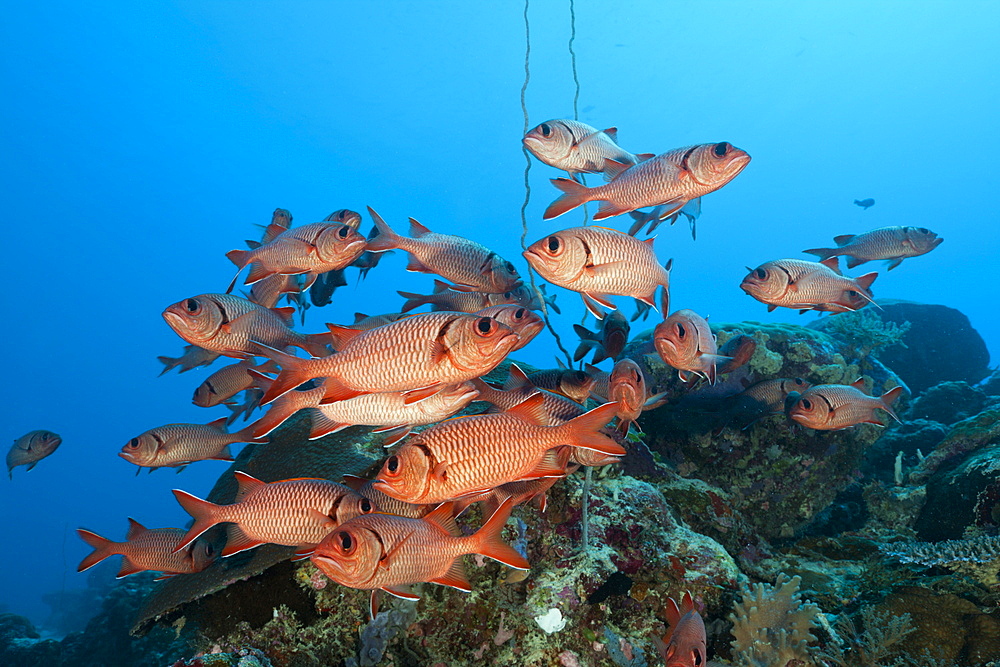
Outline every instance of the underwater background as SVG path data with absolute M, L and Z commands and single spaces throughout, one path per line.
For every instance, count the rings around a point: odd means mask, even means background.
M 159 316 L 164 307 L 196 293 L 223 291 L 235 270 L 223 254 L 257 235 L 276 207 L 289 208 L 297 224 L 319 220 L 335 209 L 373 207 L 398 230 L 409 215 L 436 231 L 465 236 L 489 246 L 528 275 L 519 244 L 525 163 L 520 93 L 525 74 L 524 4 L 514 2 L 76 3 L 8 6 L 0 31 L 0 69 L 7 102 L 0 107 L 6 274 L 4 437 L 9 442 L 34 429 L 53 429 L 65 443 L 30 473 L 19 467 L 1 486 L 0 610 L 28 617 L 45 636 L 60 638 L 99 611 L 118 562 L 78 575 L 76 565 L 90 550 L 74 533 L 78 526 L 121 540 L 129 515 L 149 526 L 184 526 L 189 518 L 169 493 L 180 487 L 203 498 L 229 464 L 211 461 L 141 476 L 116 454 L 130 438 L 160 423 L 210 421 L 228 412 L 191 405 L 190 393 L 214 368 L 159 375 L 158 355 L 179 356 L 183 343 Z M 574 6 L 580 120 L 598 128 L 617 126 L 619 143 L 630 151 L 659 153 L 678 146 L 727 140 L 751 153 L 753 161 L 735 181 L 705 198 L 695 241 L 684 223 L 659 228 L 655 249 L 661 261 L 672 257 L 671 300 L 719 323 L 764 322 L 726 330 L 768 336 L 777 369 L 808 373 L 812 360 L 786 358 L 804 335 L 772 325 L 809 323 L 815 316 L 767 309 L 738 288 L 748 266 L 829 244 L 833 236 L 893 225 L 928 227 L 946 239 L 939 248 L 888 273 L 873 263 L 849 274 L 878 270 L 875 298 L 944 305 L 965 314 L 990 354 L 940 380 L 967 380 L 940 400 L 943 413 L 912 414 L 882 437 L 897 439 L 861 472 L 861 451 L 877 447 L 874 426 L 860 426 L 838 446 L 857 456 L 801 482 L 803 493 L 824 489 L 800 521 L 762 520 L 760 499 L 720 512 L 733 517 L 725 531 L 695 523 L 694 490 L 674 479 L 700 479 L 727 495 L 739 484 L 721 471 L 736 459 L 704 455 L 716 424 L 689 414 L 650 418 L 641 425 L 653 441 L 690 433 L 686 446 L 650 443 L 674 480 L 660 490 L 680 523 L 716 541 L 750 580 L 774 582 L 778 570 L 803 576 L 803 593 L 832 616 L 857 601 L 863 587 L 819 582 L 849 575 L 829 568 L 811 581 L 790 562 L 833 552 L 854 577 L 880 559 L 873 542 L 789 546 L 796 538 L 861 530 L 878 511 L 882 522 L 865 539 L 936 541 L 996 533 L 999 522 L 979 494 L 993 487 L 989 458 L 971 464 L 962 457 L 997 444 L 997 388 L 972 389 L 998 357 L 996 168 L 1000 7 L 990 2 L 577 2 Z M 569 4 L 562 1 L 530 0 L 529 125 L 574 115 Z M 429 294 L 434 277 L 404 271 L 405 253 L 395 252 L 361 282 L 351 273 L 328 307 L 308 310 L 302 332 L 400 308 L 399 290 Z M 978 416 L 963 432 L 970 441 L 941 455 L 952 466 L 972 466 L 976 480 L 937 482 L 967 489 L 932 512 L 897 498 L 892 462 L 900 449 L 914 489 L 934 482 L 923 460 L 962 418 Z M 773 418 L 757 428 L 752 441 L 785 444 L 754 483 L 787 483 L 804 450 L 814 462 L 832 455 L 830 441 L 797 443 L 787 421 Z M 547 181 L 562 174 L 535 161 L 529 173 L 528 242 L 583 220 L 580 210 L 545 222 L 541 212 L 559 194 Z M 712 557 L 704 575 L 679 574 L 689 588 L 712 576 L 730 587 L 710 600 L 706 622 L 725 622 L 739 578 Z M 583 309 L 575 294 L 549 286 L 563 312 L 551 321 L 572 351 Z M 934 344 L 958 361 L 977 352 L 961 319 L 938 326 Z M 973 577 L 966 590 L 920 589 L 981 610 L 996 606 L 995 590 Z M 853 483 L 864 518 L 808 528 Z M 869 368 L 826 339 L 815 342 L 816 364 L 850 366 L 882 383 L 889 375 Z M 634 519 L 641 510 L 627 475 L 614 474 L 605 501 Z M 551 367 L 558 350 L 548 331 L 512 357 L 538 368 Z M 558 644 L 527 615 L 507 623 L 533 635 L 522 646 Z M 628 576 L 639 582 L 655 570 L 648 546 L 637 550 Z M 449 590 L 436 594 L 457 617 L 480 599 Z M 938 423 L 918 442 L 901 440 L 917 418 Z M 904 575 L 882 564 L 878 575 L 919 585 L 924 569 Z M 964 644 L 951 657 L 952 664 L 979 664 Z M 710 658 L 730 640 L 721 630 L 710 634 Z M 659 664 L 643 630 L 633 630 L 651 664 Z M 191 651 L 147 658 L 155 665 L 195 655 Z M 555 514 L 574 521 L 572 499 L 562 499 Z M 615 664 L 609 655 L 581 656 L 579 664 Z M 600 623 L 585 644 L 606 641 Z M 902 377 L 919 369 L 885 365 Z M 852 202 L 871 197 L 876 204 L 865 210 Z M 633 337 L 656 322 L 633 324 Z

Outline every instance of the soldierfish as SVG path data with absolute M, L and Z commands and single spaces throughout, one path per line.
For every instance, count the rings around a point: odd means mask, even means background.
M 408 271 L 435 273 L 455 283 L 453 289 L 472 291 L 502 293 L 511 290 L 522 282 L 514 265 L 480 244 L 463 237 L 432 232 L 411 217 L 410 228 L 412 238 L 398 235 L 370 206 L 369 211 L 379 231 L 378 235 L 368 243 L 368 250 L 375 252 L 399 249 L 409 253 Z
M 396 453 L 389 457 L 378 474 L 376 488 L 391 496 L 410 502 L 421 503 L 439 502 L 481 492 L 508 482 L 552 476 L 564 476 L 565 468 L 559 464 L 559 446 L 573 446 L 595 450 L 607 456 L 620 456 L 626 452 L 622 447 L 598 431 L 612 419 L 619 406 L 613 403 L 603 405 L 559 426 L 541 426 L 547 416 L 542 412 L 543 398 L 537 393 L 505 413 L 477 415 L 448 420 L 410 437 Z
M 533 310 L 540 309 L 538 300 L 529 287 L 523 284 L 509 291 L 501 293 L 472 292 L 455 290 L 452 285 L 435 279 L 433 294 L 425 295 L 402 291 L 396 292 L 407 300 L 402 309 L 404 313 L 427 304 L 431 305 L 431 311 L 476 312 L 485 308 L 507 304 L 523 306 Z
M 875 204 L 875 200 L 872 198 L 867 198 L 863 200 L 854 200 L 854 204 L 859 206 L 866 210 Z
M 344 268 L 360 256 L 366 246 L 364 237 L 351 227 L 342 223 L 320 222 L 289 229 L 272 240 L 251 250 L 231 250 L 226 256 L 241 270 L 248 265 L 252 266 L 244 284 L 251 284 L 273 274 L 295 275 L 307 274 L 305 288 L 309 287 L 318 274 Z M 228 291 L 235 285 L 235 276 Z
M 665 614 L 670 627 L 668 634 L 661 639 L 654 637 L 654 642 L 661 657 L 665 662 L 665 667 L 705 667 L 707 659 L 707 650 L 706 631 L 703 619 L 697 610 L 690 593 L 686 591 L 679 606 L 672 598 L 668 598 Z
M 263 442 L 254 437 L 250 429 L 228 434 L 225 429 L 226 417 L 205 424 L 176 423 L 153 428 L 129 440 L 118 455 L 135 465 L 153 469 L 163 467 L 183 467 L 195 461 L 210 460 L 233 461 L 230 444 L 246 442 Z
M 617 360 L 625 349 L 630 331 L 630 326 L 627 319 L 616 309 L 602 320 L 600 330 L 596 332 L 591 332 L 583 326 L 578 324 L 573 325 L 574 330 L 582 341 L 573 355 L 573 361 L 580 361 L 591 350 L 595 351 L 591 363 L 596 364 L 606 359 Z
M 762 381 L 747 387 L 743 392 L 732 397 L 732 412 L 751 419 L 750 423 L 764 416 L 781 414 L 785 412 L 786 399 L 793 394 L 800 395 L 813 385 L 802 378 L 778 378 Z
M 175 367 L 179 367 L 179 373 L 186 372 L 200 366 L 207 366 L 214 362 L 220 355 L 219 353 L 207 350 L 196 345 L 185 345 L 182 356 L 175 358 L 164 356 L 158 356 L 157 359 L 164 364 L 164 368 L 159 374 L 162 375 Z
M 527 380 L 537 387 L 560 394 L 582 405 L 586 400 L 594 386 L 594 379 L 589 373 L 579 370 L 558 368 L 536 371 L 527 375 Z M 511 389 L 520 384 L 521 380 L 512 372 L 504 388 Z M 511 383 L 515 383 L 512 387 Z
M 661 223 L 667 221 L 672 225 L 683 215 L 688 220 L 693 240 L 696 240 L 696 222 L 702 211 L 700 196 L 688 202 L 680 209 L 676 209 L 674 204 L 656 206 L 647 212 L 633 211 L 629 213 L 634 222 L 629 229 L 628 234 L 636 236 L 648 222 L 649 226 L 645 233 L 651 235 Z
M 608 399 L 619 404 L 617 415 L 619 422 L 619 431 L 625 436 L 628 432 L 630 427 L 635 424 L 643 411 L 657 407 L 665 402 L 665 393 L 660 393 L 649 397 L 644 375 L 638 364 L 633 359 L 625 358 L 616 363 L 611 373 L 608 388 Z
M 724 357 L 718 354 L 715 336 L 706 320 L 692 310 L 681 309 L 669 316 L 654 329 L 653 338 L 654 347 L 662 360 L 678 370 L 680 379 L 686 383 L 694 376 L 704 377 L 714 386 L 716 379 L 718 365 L 731 361 L 731 357 Z
M 200 572 L 213 562 L 215 555 L 211 545 L 206 542 L 200 542 L 183 549 L 177 549 L 185 534 L 186 530 L 173 528 L 147 529 L 136 520 L 129 518 L 129 528 L 125 542 L 115 542 L 84 529 L 77 529 L 78 536 L 95 550 L 82 560 L 77 571 L 82 572 L 113 555 L 122 555 L 122 562 L 117 579 L 143 571 L 158 571 L 167 576 Z
M 704 144 L 676 149 L 633 165 L 606 160 L 603 171 L 611 180 L 607 184 L 591 188 L 566 178 L 552 179 L 553 184 L 565 193 L 546 209 L 543 219 L 553 219 L 589 201 L 602 201 L 598 211 L 593 217 L 596 221 L 649 206 L 667 205 L 661 217 L 680 209 L 690 201 L 721 188 L 737 176 L 750 161 L 750 155 L 726 142 Z
M 297 281 L 298 276 L 291 275 L 273 274 L 262 279 L 252 285 L 247 298 L 251 301 L 266 308 L 274 308 L 283 295 L 298 304 L 301 295 L 302 285 Z
M 283 348 L 290 345 L 301 348 L 314 355 L 321 356 L 327 354 L 326 344 L 329 340 L 329 334 L 303 335 L 290 328 L 294 308 L 283 308 L 267 309 L 241 297 L 225 294 L 203 294 L 186 299 L 170 306 L 163 311 L 162 316 L 169 326 L 182 338 L 188 342 L 230 357 L 244 359 L 261 353 L 250 343 L 253 341 L 277 348 Z
M 944 239 L 926 228 L 907 226 L 892 226 L 880 228 L 858 235 L 843 235 L 835 237 L 836 248 L 816 248 L 803 251 L 818 256 L 822 259 L 838 256 L 848 256 L 847 267 L 852 268 L 869 261 L 888 260 L 888 270 L 895 268 L 905 259 L 926 254 L 942 243 Z
M 338 287 L 347 286 L 344 268 L 339 268 L 328 271 L 317 276 L 315 280 L 309 289 L 309 297 L 312 304 L 318 307 L 322 307 L 331 303 L 333 293 Z M 334 222 L 344 224 L 358 231 L 362 219 L 360 213 L 347 209 L 341 209 L 329 214 L 323 222 Z M 354 266 L 364 253 L 363 251 L 350 265 Z
M 12 479 L 12 471 L 15 466 L 28 465 L 27 470 L 32 470 L 40 460 L 50 455 L 60 446 L 62 439 L 58 434 L 47 430 L 36 430 L 28 433 L 15 440 L 6 456 L 9 478 Z
M 878 273 L 869 273 L 854 279 L 840 275 L 836 256 L 818 263 L 801 260 L 787 259 L 769 261 L 750 271 L 740 285 L 741 289 L 757 300 L 768 305 L 769 312 L 780 306 L 795 309 L 820 309 L 838 306 L 846 310 L 851 309 L 854 297 L 853 292 L 871 302 L 872 296 L 870 288 Z
M 371 501 L 379 513 L 390 514 L 412 518 L 423 518 L 438 506 L 437 504 L 411 504 L 391 497 L 374 488 L 375 481 L 352 475 L 343 475 L 342 483 Z
M 875 410 L 880 409 L 886 411 L 896 422 L 900 421 L 891 406 L 903 391 L 903 386 L 898 386 L 888 391 L 880 397 L 869 396 L 862 391 L 864 384 L 863 378 L 850 385 L 815 385 L 804 391 L 788 412 L 790 418 L 807 427 L 818 430 L 837 430 L 865 423 L 884 426 L 884 422 L 876 417 Z
M 617 145 L 617 128 L 610 128 L 600 131 L 593 127 L 578 121 L 563 119 L 555 119 L 541 123 L 526 134 L 522 141 L 526 149 L 542 162 L 548 165 L 568 172 L 575 179 L 577 173 L 596 173 L 604 171 L 606 159 L 630 165 L 651 157 L 651 154 L 636 156 Z
M 652 247 L 653 238 L 642 241 L 612 229 L 591 226 L 566 229 L 552 234 L 532 244 L 523 254 L 531 266 L 546 280 L 556 285 L 581 293 L 586 307 L 600 320 L 604 315 L 597 303 L 613 310 L 615 305 L 608 299 L 612 295 L 630 296 L 652 306 L 657 287 L 662 287 L 665 301 L 669 285 L 670 260 L 665 266 L 660 266 Z
M 373 504 L 348 487 L 331 481 L 319 479 L 295 479 L 265 483 L 239 470 L 234 473 L 239 489 L 233 504 L 217 505 L 176 489 L 172 491 L 184 510 L 195 519 L 175 551 L 181 551 L 207 530 L 218 523 L 231 522 L 226 544 L 220 555 L 227 556 L 267 543 L 303 547 L 317 544 L 331 531 L 351 518 L 376 511 Z
M 526 570 L 530 567 L 525 558 L 502 540 L 501 532 L 510 515 L 512 503 L 508 500 L 489 518 L 478 532 L 465 537 L 452 518 L 452 505 L 445 503 L 421 519 L 381 514 L 359 517 L 344 524 L 325 538 L 312 552 L 310 557 L 314 565 L 335 582 L 357 589 L 372 590 L 370 612 L 373 619 L 377 610 L 376 591 L 380 589 L 398 597 L 410 600 L 419 599 L 407 589 L 410 584 L 432 582 L 468 592 L 472 590 L 460 559 L 465 554 L 480 554 L 517 569 Z
M 511 328 L 519 336 L 519 343 L 510 351 L 515 351 L 522 348 L 535 338 L 545 325 L 541 317 L 523 306 L 510 304 L 489 307 L 476 312 L 475 315 L 490 317 Z
M 255 365 L 252 359 L 246 359 L 222 368 L 212 374 L 207 378 L 195 389 L 192 401 L 197 406 L 207 408 L 229 402 L 235 395 L 254 386 L 254 377 L 247 372 L 252 369 L 262 373 L 277 372 L 277 365 L 267 359 L 259 365 Z
M 520 340 L 512 329 L 491 318 L 457 313 L 443 312 L 414 315 L 368 331 L 359 331 L 328 325 L 342 343 L 340 351 L 324 358 L 303 359 L 260 345 L 259 352 L 265 353 L 281 366 L 281 371 L 266 392 L 261 404 L 266 404 L 302 383 L 315 378 L 326 378 L 324 404 L 363 394 L 396 391 L 416 391 L 409 402 L 430 396 L 445 385 L 463 382 L 487 373 L 494 368 Z
M 728 357 L 728 359 L 717 366 L 716 370 L 719 375 L 734 371 L 748 363 L 756 351 L 757 347 L 756 339 L 746 334 L 738 334 L 728 339 L 718 352 L 721 357 Z

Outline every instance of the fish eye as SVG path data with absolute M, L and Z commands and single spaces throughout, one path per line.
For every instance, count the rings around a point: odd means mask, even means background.
M 515 272 L 515 268 L 513 264 L 509 261 L 505 261 L 504 267 L 509 273 L 513 273 Z
M 854 290 L 848 290 L 848 294 L 851 298 L 855 298 L 859 296 L 858 292 Z
M 514 318 L 517 320 L 524 318 L 525 314 L 525 309 L 523 308 L 519 308 L 514 314 Z
M 353 541 L 349 533 L 343 531 L 338 534 L 340 541 L 340 545 L 343 551 L 347 552 L 351 550 L 353 546 Z
M 136 437 L 130 440 L 127 445 L 128 448 L 133 449 L 137 448 L 139 445 L 139 439 Z
M 363 498 L 360 504 L 360 508 L 363 513 L 368 513 L 372 512 L 374 508 L 370 500 L 366 498 Z
M 804 379 L 798 378 L 794 378 L 794 383 L 799 386 L 803 386 L 805 383 Z
M 923 227 L 919 228 L 918 227 L 918 231 L 923 234 L 928 234 L 929 232 L 930 231 L 926 228 L 921 228 Z
M 190 298 L 185 301 L 185 305 L 189 312 L 193 313 L 198 311 L 200 306 L 197 300 L 193 298 Z
M 761 268 L 759 268 L 754 271 L 754 275 L 759 279 L 764 280 L 767 276 L 767 271 Z
M 483 335 L 489 334 L 493 330 L 493 326 L 494 320 L 488 317 L 482 317 L 477 321 L 476 326 L 477 332 Z
M 576 381 L 581 383 L 585 382 L 591 378 L 586 372 L 582 371 L 575 371 L 573 376 Z
M 387 460 L 386 467 L 387 471 L 394 474 L 399 471 L 399 460 L 398 456 L 394 455 Z
M 551 127 L 546 123 L 542 123 L 539 127 L 544 137 L 549 137 L 551 134 Z
M 727 153 L 731 147 L 728 142 L 723 142 L 716 144 L 713 148 L 713 153 L 718 157 L 724 157 Z
M 513 296 L 512 292 L 508 291 L 508 292 L 503 293 L 503 298 L 508 299 L 512 298 Z
M 546 242 L 546 245 L 549 252 L 553 254 L 557 254 L 561 250 L 561 246 L 560 239 L 556 236 L 549 236 Z
M 812 409 L 812 402 L 807 399 L 802 399 L 801 398 L 800 403 L 804 409 L 808 410 Z
M 679 338 L 683 339 L 686 335 L 686 331 L 682 323 L 677 323 L 676 327 L 677 327 L 678 334 Z
M 347 215 L 347 211 L 346 209 L 337 212 L 336 217 L 337 219 L 342 221 L 346 219 Z
M 342 239 L 343 239 L 347 238 L 349 231 L 348 232 L 349 228 L 350 227 L 344 226 L 338 230 L 337 235 Z

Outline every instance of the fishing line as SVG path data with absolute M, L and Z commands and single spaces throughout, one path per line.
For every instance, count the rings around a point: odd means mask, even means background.
M 523 15 L 525 30 L 526 48 L 524 66 L 525 77 L 520 92 L 520 102 L 523 118 L 523 127 L 522 136 L 527 133 L 529 126 L 529 117 L 526 102 L 526 93 L 530 79 L 530 27 L 528 15 L 530 0 L 525 0 Z M 555 339 L 558 348 L 567 359 L 568 365 L 572 369 L 572 357 L 563 345 L 559 335 L 552 325 L 549 317 L 548 308 L 545 297 L 535 282 L 533 269 L 529 262 L 528 269 L 528 275 L 531 288 L 539 302 L 546 326 Z M 529 178 L 531 165 L 531 157 L 528 151 L 522 144 L 522 152 L 525 158 L 524 182 L 525 190 L 525 197 L 520 210 L 522 229 L 520 244 L 523 250 L 527 249 L 526 241 L 528 232 L 526 213 L 530 200 L 531 191 Z
M 574 0 L 569 0 L 570 20 L 570 37 L 568 43 L 568 48 L 571 60 L 571 67 L 575 89 L 573 101 L 573 117 L 577 122 L 579 119 L 578 104 L 581 90 L 576 61 L 576 54 L 574 48 L 574 43 L 576 36 L 576 24 L 575 5 Z M 589 218 L 588 202 L 584 202 L 582 207 L 584 218 L 583 225 L 588 226 Z M 581 173 L 580 178 L 582 184 L 586 185 L 585 175 Z

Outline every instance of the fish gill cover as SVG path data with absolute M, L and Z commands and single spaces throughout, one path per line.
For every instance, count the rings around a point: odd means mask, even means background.
M 10 290 L 21 297 L 7 324 L 9 447 L 3 525 L 12 542 L 0 573 L 0 664 L 380 664 L 641 665 L 645 664 L 980 665 L 1000 660 L 997 595 L 1000 484 L 995 469 L 1000 380 L 988 363 L 1000 340 L 990 281 L 1000 230 L 988 222 L 995 91 L 987 85 L 1000 46 L 968 35 L 997 32 L 1000 12 L 990 5 L 921 4 L 902 11 L 869 3 L 637 5 L 536 1 L 492 8 L 464 3 L 296 6 L 77 6 L 13 11 L 0 41 L 11 104 L 4 107 Z

